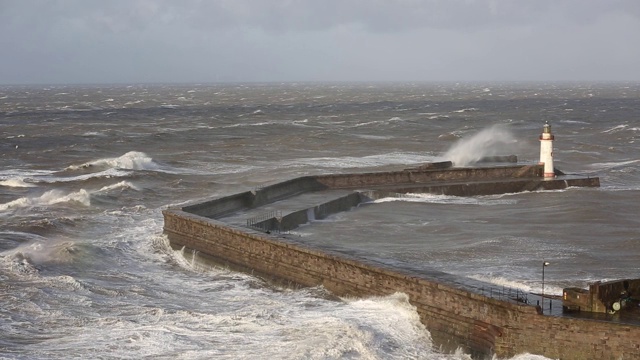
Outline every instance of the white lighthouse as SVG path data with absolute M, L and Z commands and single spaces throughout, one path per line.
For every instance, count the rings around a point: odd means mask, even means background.
M 544 177 L 547 178 L 555 177 L 555 174 L 553 160 L 553 146 L 554 136 L 551 132 L 551 127 L 546 121 L 542 133 L 540 136 L 540 163 L 544 165 Z

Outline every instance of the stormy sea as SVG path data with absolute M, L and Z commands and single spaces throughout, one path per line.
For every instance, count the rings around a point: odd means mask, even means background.
M 428 268 L 528 292 L 540 291 L 542 262 L 547 260 L 545 292 L 557 295 L 567 286 L 586 287 L 590 281 L 640 277 L 640 83 L 272 83 L 247 84 L 0 86 L 0 357 L 10 359 L 117 358 L 210 359 L 470 359 L 462 350 L 448 355 L 432 344 L 430 334 L 403 293 L 371 298 L 335 298 L 322 288 L 287 289 L 247 274 L 191 262 L 182 250 L 172 250 L 163 231 L 162 209 L 200 199 L 226 195 L 309 174 L 396 170 L 433 161 L 449 160 L 462 167 L 488 155 L 517 155 L 520 163 L 538 163 L 541 127 L 548 121 L 554 134 L 554 165 L 565 173 L 600 177 L 601 187 L 470 197 L 425 195 L 391 198 L 302 226 L 292 233 L 303 242 L 320 242 L 372 260 Z M 512 359 L 546 359 L 538 355 L 521 354 Z

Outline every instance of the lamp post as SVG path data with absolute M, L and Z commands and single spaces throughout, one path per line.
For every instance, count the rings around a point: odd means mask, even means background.
M 542 270 L 542 289 L 541 294 L 542 302 L 541 311 L 542 309 L 542 314 L 544 314 L 544 287 L 545 267 L 549 265 L 550 265 L 550 263 L 546 261 L 543 261 Z

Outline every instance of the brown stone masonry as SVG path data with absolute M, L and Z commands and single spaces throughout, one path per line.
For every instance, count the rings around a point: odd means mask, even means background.
M 269 234 L 220 222 L 214 218 L 223 214 L 239 212 L 307 191 L 338 188 L 390 192 L 423 190 L 441 192 L 454 191 L 466 195 L 478 192 L 521 191 L 543 188 L 563 188 L 569 186 L 599 186 L 598 178 L 540 181 L 540 166 L 512 166 L 500 168 L 443 169 L 362 174 L 347 174 L 300 178 L 252 192 L 247 192 L 163 212 L 165 221 L 164 229 L 173 247 L 192 249 L 220 263 L 252 272 L 257 275 L 284 280 L 304 286 L 323 286 L 336 295 L 357 297 L 387 295 L 399 292 L 406 294 L 432 336 L 435 345 L 451 351 L 460 346 L 476 358 L 507 357 L 526 352 L 562 359 L 640 359 L 640 326 L 566 317 L 541 315 L 538 307 L 518 302 L 487 297 L 439 277 L 436 272 L 397 269 L 337 252 L 317 249 L 276 234 Z M 337 209 L 342 208 L 338 200 L 333 200 Z

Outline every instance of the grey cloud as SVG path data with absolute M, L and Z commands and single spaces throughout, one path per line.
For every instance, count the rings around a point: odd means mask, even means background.
M 108 1 L 86 0 L 0 0 L 0 83 L 28 82 L 132 82 L 361 80 L 640 80 L 640 53 L 634 35 L 640 33 L 640 2 L 619 0 L 540 0 L 520 1 L 498 0 L 324 0 L 289 0 L 273 1 L 251 0 L 112 0 Z

